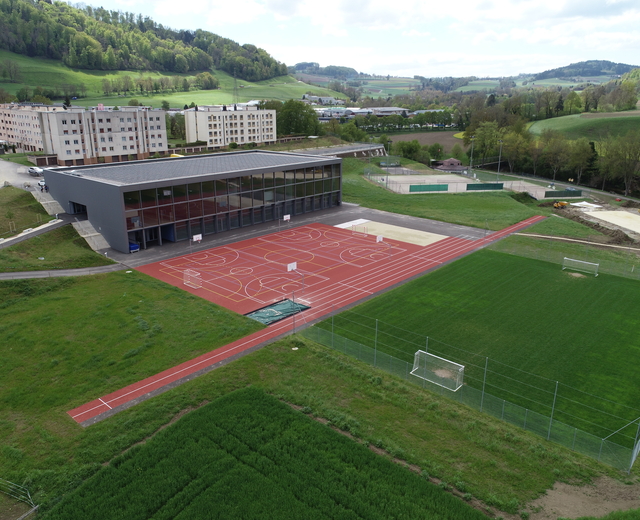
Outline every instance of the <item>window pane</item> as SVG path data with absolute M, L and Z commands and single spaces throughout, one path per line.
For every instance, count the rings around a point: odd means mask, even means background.
M 160 222 L 162 224 L 170 223 L 174 221 L 174 209 L 172 204 L 168 206 L 162 206 L 159 208 Z
M 211 216 L 209 217 L 205 217 L 204 220 L 204 234 L 211 234 L 215 233 L 215 216 Z
M 123 194 L 125 206 L 125 210 L 136 209 L 140 207 L 140 194 L 137 190 L 132 192 L 126 192 Z
M 161 205 L 171 204 L 173 201 L 172 195 L 172 191 L 171 187 L 157 188 L 157 194 L 158 204 Z
M 190 201 L 189 204 L 189 214 L 190 218 L 199 217 L 203 215 L 202 208 L 202 202 L 201 200 L 198 200 L 194 201 Z
M 277 186 L 284 185 L 285 181 L 284 176 L 284 172 L 275 172 L 275 185 Z
M 187 226 L 187 222 L 181 222 L 176 224 L 176 239 L 179 240 L 185 240 L 189 238 Z
M 188 219 L 188 204 L 186 203 L 182 203 L 180 204 L 176 204 L 174 205 L 175 211 L 175 219 L 178 220 L 183 220 Z
M 240 191 L 244 192 L 246 191 L 250 191 L 252 188 L 252 182 L 251 176 L 245 176 L 241 177 L 241 187 Z
M 207 181 L 202 183 L 202 197 L 204 198 L 209 197 L 213 197 L 215 193 L 214 192 L 214 182 L 212 181 Z
M 203 215 L 213 215 L 216 213 L 216 209 L 215 198 L 206 198 L 202 200 L 203 206 Z
M 229 210 L 228 198 L 229 197 L 226 196 L 222 197 L 216 197 L 215 202 L 216 200 L 216 213 L 218 213 L 225 212 Z
M 274 181 L 274 174 L 272 173 L 266 173 L 268 174 L 264 174 L 263 181 L 264 187 L 266 188 L 275 186 Z
M 142 206 L 147 207 L 156 206 L 156 189 L 148 189 L 146 190 L 142 190 L 141 193 Z
M 215 191 L 216 195 L 227 195 L 227 182 L 226 178 L 221 180 L 216 180 L 215 183 Z
M 148 209 L 143 210 L 143 222 L 145 227 L 155 226 L 159 225 L 158 212 L 156 208 Z
M 240 196 L 236 194 L 237 195 L 230 195 L 229 198 L 229 209 L 231 210 L 235 210 L 240 209 Z
M 296 198 L 303 198 L 305 195 L 305 184 L 297 184 L 295 187 L 295 194 Z
M 127 211 L 125 214 L 127 226 L 127 229 L 137 229 L 142 227 L 142 211 L 137 211 Z
M 252 178 L 252 189 L 255 190 L 263 188 L 263 178 L 262 174 L 258 174 L 260 175 L 253 175 Z
M 227 180 L 229 194 L 236 193 L 239 191 L 239 179 L 228 179 L 228 182 Z
M 174 202 L 183 202 L 187 200 L 187 189 L 186 185 L 178 185 L 172 187 Z
M 242 193 L 240 199 L 241 197 L 241 202 L 242 208 L 249 208 L 253 206 L 252 193 L 250 192 L 246 192 L 248 193 Z
M 188 195 L 190 200 L 200 199 L 202 197 L 201 192 L 201 187 L 200 183 L 193 183 L 188 185 Z
M 242 213 L 242 225 L 245 226 L 250 226 L 252 222 L 251 217 L 252 214 L 252 210 L 248 209 L 249 210 L 243 210 Z

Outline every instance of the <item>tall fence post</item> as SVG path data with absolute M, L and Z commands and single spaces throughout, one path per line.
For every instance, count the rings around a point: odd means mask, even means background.
M 558 386 L 558 381 L 556 381 L 556 385 L 555 389 L 553 402 L 549 424 L 547 439 L 548 441 L 550 438 L 552 425 L 555 408 L 557 396 Z
M 428 348 L 429 338 L 428 336 L 426 337 L 425 352 L 429 353 L 428 352 Z
M 485 359 L 485 365 L 484 376 L 483 380 L 482 393 L 480 406 L 480 410 L 482 413 L 483 409 L 483 405 L 485 393 L 486 380 L 487 376 L 488 358 L 487 356 Z
M 332 311 L 331 330 L 331 345 L 333 349 L 334 347 L 334 334 L 335 336 L 334 329 L 334 317 L 335 319 L 334 305 L 332 305 Z
M 376 367 L 377 349 L 378 326 L 378 319 L 376 319 L 375 337 L 374 342 L 374 367 Z

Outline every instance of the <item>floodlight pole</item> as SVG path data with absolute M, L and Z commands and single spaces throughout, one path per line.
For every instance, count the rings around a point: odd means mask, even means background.
M 500 145 L 499 158 L 498 164 L 497 177 L 496 181 L 499 182 L 499 178 L 501 162 L 501 157 L 503 142 L 503 140 L 499 140 Z
M 550 439 L 552 424 L 555 408 L 557 396 L 558 386 L 558 381 L 556 381 L 556 385 L 554 394 L 554 398 L 550 417 L 549 424 L 547 439 L 548 440 Z
M 482 393 L 480 407 L 480 412 L 484 411 L 483 410 L 483 404 L 485 393 L 486 380 L 487 376 L 488 361 L 488 357 L 486 357 L 485 360 L 485 366 L 483 382 L 482 389 Z

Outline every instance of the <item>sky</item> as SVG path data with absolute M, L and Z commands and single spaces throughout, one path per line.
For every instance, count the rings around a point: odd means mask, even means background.
M 86 4 L 141 14 L 174 29 L 204 29 L 242 44 L 250 43 L 262 48 L 279 61 L 292 65 L 301 62 L 318 62 L 320 66 L 337 65 L 351 67 L 359 72 L 406 77 L 417 75 L 428 77 L 460 76 L 497 77 L 539 72 L 587 60 L 606 60 L 640 66 L 640 2 L 636 0 L 461 0 L 446 2 L 442 0 L 404 0 L 398 3 L 387 0 L 236 0 L 189 0 L 183 4 L 174 0 L 85 0 Z

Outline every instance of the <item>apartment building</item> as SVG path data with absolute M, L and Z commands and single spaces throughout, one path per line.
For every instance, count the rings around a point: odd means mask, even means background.
M 127 161 L 146 158 L 155 154 L 164 155 L 168 149 L 165 115 L 165 111 L 143 107 L 121 107 L 116 110 L 112 107 L 99 106 L 90 109 L 28 104 L 9 104 L 0 106 L 0 138 L 16 146 L 17 151 L 28 152 L 43 152 L 49 155 L 56 155 L 59 165 L 70 166 Z
M 186 140 L 190 143 L 201 141 L 206 143 L 209 148 L 218 148 L 227 147 L 230 143 L 245 144 L 252 142 L 258 144 L 267 144 L 276 142 L 276 115 L 275 110 L 262 110 L 254 105 L 202 106 L 184 111 L 185 118 Z

